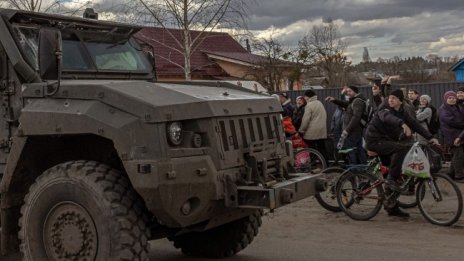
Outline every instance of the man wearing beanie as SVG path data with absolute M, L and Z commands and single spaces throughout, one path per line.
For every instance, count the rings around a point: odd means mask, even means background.
M 317 150 L 327 159 L 328 155 L 325 148 L 325 141 L 327 137 L 327 114 L 325 109 L 323 105 L 317 98 L 316 93 L 312 90 L 305 90 L 304 97 L 307 103 L 302 119 L 301 125 L 299 131 L 302 135 L 303 138 L 309 147 Z
M 363 95 L 359 93 L 359 88 L 356 86 L 349 86 L 346 90 L 346 94 L 350 99 L 347 101 L 339 100 L 329 96 L 325 100 L 331 102 L 346 109 L 343 118 L 343 130 L 341 139 L 346 139 L 338 144 L 343 145 L 343 148 L 355 148 L 357 149 L 349 153 L 349 164 L 367 164 L 367 156 L 363 146 L 363 128 L 361 122 L 363 114 L 367 105 L 366 100 Z
M 288 117 L 292 118 L 295 110 L 295 106 L 291 103 L 291 99 L 289 99 L 287 93 L 283 92 L 281 93 L 279 93 L 279 100 L 283 109 L 282 116 L 284 117 Z
M 413 144 L 412 134 L 412 130 L 416 132 L 429 141 L 438 144 L 438 140 L 434 138 L 430 132 L 421 126 L 419 122 L 406 111 L 403 104 L 404 98 L 403 90 L 398 89 L 391 92 L 388 98 L 388 102 L 381 105 L 367 128 L 365 137 L 366 141 L 366 146 L 368 150 L 375 152 L 381 157 L 384 164 L 389 161 L 389 173 L 386 182 L 386 193 L 390 193 L 394 190 L 398 190 L 400 182 L 403 160 Z M 409 214 L 402 211 L 399 207 L 396 198 L 392 198 L 385 206 L 385 210 L 392 216 L 409 217 Z

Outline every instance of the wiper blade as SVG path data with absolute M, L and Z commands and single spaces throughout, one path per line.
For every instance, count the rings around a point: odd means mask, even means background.
M 105 48 L 106 49 L 110 49 L 120 45 L 124 45 L 128 40 L 129 39 L 125 39 L 120 41 L 119 41 Z

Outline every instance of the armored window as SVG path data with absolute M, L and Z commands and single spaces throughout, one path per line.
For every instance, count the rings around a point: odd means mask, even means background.
M 90 55 L 98 70 L 118 70 L 141 71 L 145 71 L 149 69 L 146 59 L 143 59 L 139 51 L 135 49 L 130 41 L 125 41 L 125 43 L 113 43 L 91 42 L 85 42 L 85 45 L 89 51 Z
M 90 32 L 83 32 L 73 29 L 62 30 L 63 44 L 63 58 L 62 65 L 63 71 L 94 71 L 150 72 L 152 67 L 135 41 L 131 39 L 126 35 Z M 38 70 L 38 56 L 39 28 L 31 26 L 26 26 L 15 24 L 13 27 L 18 39 L 19 46 L 26 61 L 36 70 Z
M 38 70 L 38 41 L 39 43 L 38 36 L 39 32 L 37 28 L 19 26 L 15 26 L 14 29 L 15 32 L 18 37 L 20 47 L 26 60 L 34 69 Z
M 84 70 L 93 69 L 93 66 L 84 58 L 83 54 L 83 50 L 82 43 L 76 40 L 63 40 L 63 70 Z

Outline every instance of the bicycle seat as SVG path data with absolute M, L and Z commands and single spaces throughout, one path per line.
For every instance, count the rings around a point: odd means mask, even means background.
M 369 157 L 374 157 L 378 155 L 376 152 L 372 151 L 368 151 L 367 153 Z

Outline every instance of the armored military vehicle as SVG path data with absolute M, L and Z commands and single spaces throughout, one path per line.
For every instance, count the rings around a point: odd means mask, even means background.
M 0 64 L 1 92 L 3 112 L 0 131 L 1 215 L 1 260 L 17 255 L 24 260 L 148 260 L 149 240 L 167 237 L 187 255 L 218 258 L 233 255 L 247 246 L 257 234 L 261 223 L 262 209 L 274 209 L 312 195 L 324 188 L 324 181 L 316 176 L 288 172 L 286 167 L 293 151 L 284 138 L 279 112 L 281 108 L 276 99 L 224 83 L 193 82 L 169 83 L 156 82 L 152 56 L 146 55 L 133 36 L 142 27 L 83 18 L 1 9 L 0 14 Z

